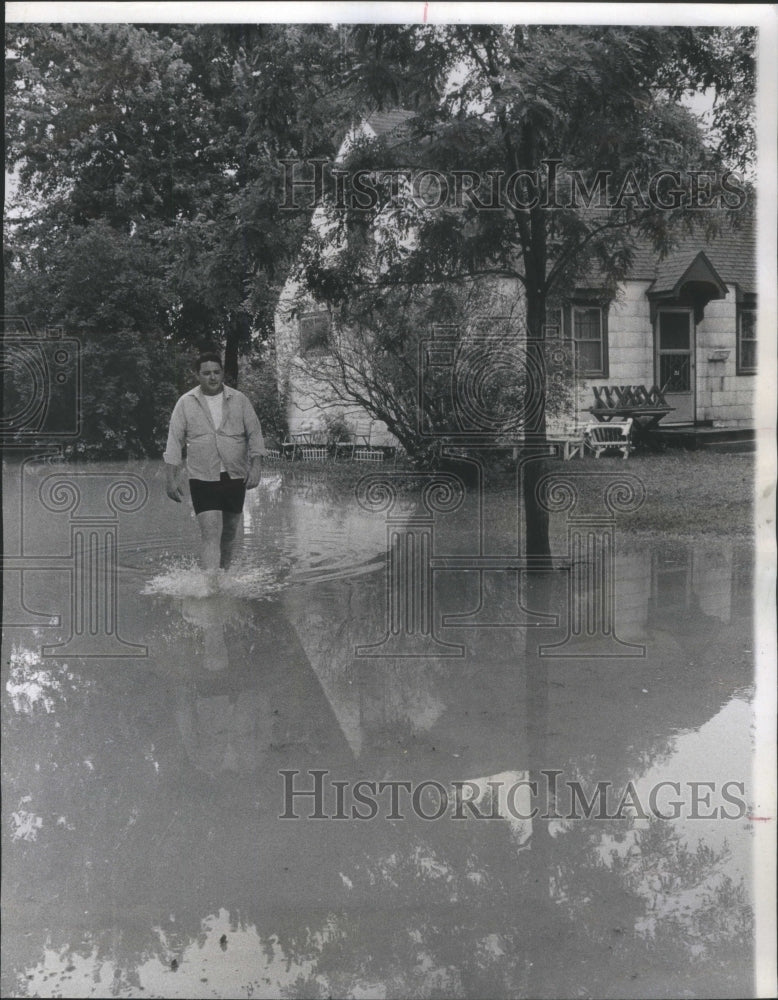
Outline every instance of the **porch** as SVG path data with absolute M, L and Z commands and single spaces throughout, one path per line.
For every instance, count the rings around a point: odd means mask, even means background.
M 702 449 L 719 452 L 754 452 L 756 448 L 756 435 L 754 427 L 718 427 L 702 424 L 689 424 L 685 425 L 671 425 L 652 428 L 650 432 L 650 439 L 655 445 L 692 450 Z

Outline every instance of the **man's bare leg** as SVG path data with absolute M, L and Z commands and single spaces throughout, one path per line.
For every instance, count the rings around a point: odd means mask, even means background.
M 220 565 L 222 569 L 228 569 L 231 564 L 238 530 L 242 515 L 241 513 L 234 513 L 225 511 L 223 514 L 223 520 L 220 544 Z
M 203 570 L 214 582 L 220 563 L 220 541 L 222 529 L 222 512 L 217 510 L 206 510 L 197 515 L 197 520 L 200 528 L 202 540 L 201 561 Z

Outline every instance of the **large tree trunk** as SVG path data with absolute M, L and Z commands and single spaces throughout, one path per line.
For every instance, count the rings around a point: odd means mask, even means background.
M 548 512 L 539 505 L 536 495 L 536 486 L 545 471 L 545 462 L 539 458 L 524 461 L 521 467 L 522 483 L 522 497 L 524 508 L 525 534 L 526 544 L 525 555 L 550 560 L 551 552 L 550 548 Z
M 242 311 L 231 314 L 228 322 L 225 346 L 225 360 L 224 364 L 225 380 L 230 386 L 237 387 L 239 374 L 238 363 L 241 347 L 245 348 L 249 345 L 251 338 L 251 322 L 249 316 Z
M 550 559 L 548 512 L 537 501 L 536 486 L 545 471 L 545 462 L 539 457 L 530 459 L 532 452 L 543 454 L 546 437 L 546 391 L 545 380 L 538 382 L 529 377 L 527 412 L 538 416 L 527 426 L 528 438 L 521 466 L 522 490 L 525 523 L 526 555 Z M 527 311 L 528 339 L 527 348 L 529 372 L 545 372 L 545 361 L 542 348 L 544 332 L 545 298 L 540 295 L 527 293 Z
M 224 364 L 224 368 L 225 382 L 232 387 L 237 387 L 238 381 L 238 332 L 231 327 L 227 334 L 225 347 Z

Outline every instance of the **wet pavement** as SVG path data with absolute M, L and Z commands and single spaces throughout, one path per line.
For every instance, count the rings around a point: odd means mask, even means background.
M 549 483 L 554 569 L 523 565 L 514 493 L 422 478 L 398 491 L 380 470 L 356 492 L 333 485 L 321 474 L 271 469 L 246 504 L 244 545 L 235 572 L 210 594 L 195 566 L 198 532 L 190 509 L 167 501 L 158 463 L 69 467 L 32 461 L 5 469 L 6 574 L 3 655 L 3 996 L 314 997 L 704 997 L 753 995 L 753 555 L 748 542 L 704 537 L 661 542 L 628 534 L 629 503 L 569 506 L 558 483 Z M 626 470 L 603 461 L 604 488 Z

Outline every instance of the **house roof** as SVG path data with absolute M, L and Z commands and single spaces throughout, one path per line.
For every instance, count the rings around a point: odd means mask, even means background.
M 756 257 L 756 232 L 753 218 L 746 218 L 738 228 L 725 228 L 716 236 L 707 240 L 703 232 L 684 234 L 673 249 L 661 260 L 648 241 L 636 241 L 634 257 L 630 278 L 652 281 L 651 291 L 662 292 L 672 290 L 688 270 L 702 250 L 710 265 L 724 283 L 738 285 L 743 293 L 755 293 L 757 288 Z
M 377 137 L 392 135 L 400 135 L 404 131 L 403 127 L 416 113 L 405 109 L 393 109 L 386 111 L 375 111 L 368 115 L 365 122 Z
M 703 228 L 683 234 L 669 253 L 660 260 L 659 254 L 648 239 L 637 237 L 634 243 L 634 256 L 629 279 L 651 281 L 651 292 L 669 292 L 677 288 L 702 251 L 706 261 L 720 282 L 737 285 L 741 293 L 755 293 L 757 289 L 756 248 L 756 229 L 753 215 L 747 214 L 736 228 L 724 222 L 718 235 L 708 238 Z M 373 111 L 362 120 L 362 128 L 367 127 L 377 138 L 390 137 L 401 141 L 407 137 L 409 122 L 417 113 L 407 109 L 396 108 L 383 111 Z M 599 268 L 594 266 L 589 277 L 593 279 Z
M 407 122 L 414 117 L 415 112 L 404 109 L 394 109 L 386 111 L 373 111 L 350 128 L 341 142 L 335 162 L 342 162 L 348 153 L 352 144 L 360 135 L 372 140 L 380 138 L 391 138 L 401 144 L 407 139 L 408 131 L 406 127 Z

